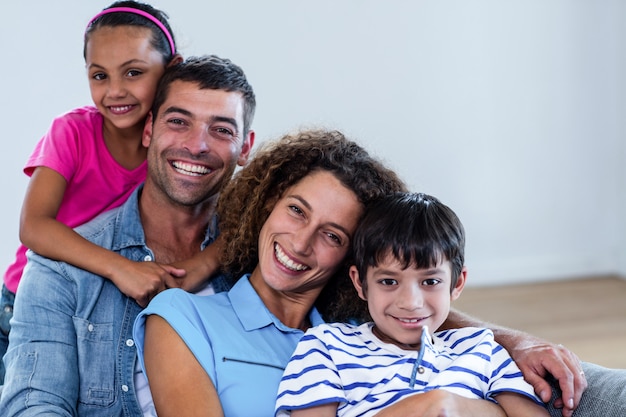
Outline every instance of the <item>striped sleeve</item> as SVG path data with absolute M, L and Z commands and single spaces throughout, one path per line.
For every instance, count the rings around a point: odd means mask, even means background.
M 329 325 L 324 324 L 308 330 L 298 344 L 286 368 L 279 386 L 276 405 L 276 416 L 288 416 L 293 409 L 309 408 L 314 406 L 331 403 L 345 402 L 345 396 L 338 372 L 329 352 L 330 347 L 324 342 L 324 336 L 329 330 Z
M 525 381 L 520 370 L 506 350 L 496 342 L 492 331 L 484 328 L 463 328 L 439 333 L 438 337 L 444 340 L 446 345 L 450 346 L 454 360 L 441 370 L 440 381 L 447 374 L 454 379 L 462 380 L 462 375 L 453 371 L 463 370 L 463 374 L 475 377 L 474 383 L 465 387 L 466 390 L 475 392 L 480 397 L 497 402 L 495 396 L 504 392 L 510 392 L 520 394 L 531 399 L 539 404 L 543 404 L 534 392 L 533 387 Z M 449 385 L 440 387 L 445 388 L 453 387 Z
M 500 345 L 493 340 L 492 361 L 492 374 L 489 383 L 486 398 L 493 398 L 498 394 L 505 392 L 513 392 L 528 397 L 540 405 L 544 405 L 540 398 L 536 394 L 533 387 L 529 383 L 524 380 L 522 372 L 506 350 Z

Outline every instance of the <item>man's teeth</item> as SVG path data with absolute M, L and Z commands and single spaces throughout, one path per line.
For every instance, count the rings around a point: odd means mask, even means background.
M 275 253 L 276 257 L 281 264 L 291 270 L 296 271 L 302 271 L 307 269 L 308 267 L 304 265 L 297 263 L 290 259 L 282 250 L 278 244 L 275 244 Z
M 179 172 L 188 175 L 200 176 L 209 173 L 210 170 L 206 166 L 197 165 L 175 161 L 171 165 Z

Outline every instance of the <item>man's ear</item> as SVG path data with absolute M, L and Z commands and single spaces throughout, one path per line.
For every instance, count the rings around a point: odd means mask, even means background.
M 244 139 L 242 146 L 242 150 L 238 158 L 237 163 L 239 166 L 243 166 L 246 164 L 251 152 L 255 139 L 255 132 L 252 130 L 250 130 Z
M 152 137 L 152 127 L 153 121 L 152 112 L 149 112 L 147 117 L 146 118 L 143 131 L 142 138 L 142 145 L 147 148 L 149 145 L 151 141 Z
M 174 56 L 166 66 L 166 68 L 169 67 L 173 66 L 182 62 L 183 62 L 184 58 L 179 54 L 178 53 L 174 55 Z
M 367 299 L 361 282 L 359 278 L 359 273 L 355 265 L 351 265 L 349 269 L 349 274 L 353 284 L 358 294 L 361 299 L 366 301 Z
M 458 277 L 456 284 L 454 288 L 452 288 L 451 295 L 451 301 L 458 299 L 463 289 L 466 282 L 467 274 L 467 268 L 463 267 Z

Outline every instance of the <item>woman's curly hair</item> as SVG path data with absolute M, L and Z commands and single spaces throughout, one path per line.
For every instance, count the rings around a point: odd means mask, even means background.
M 261 229 L 272 210 L 287 188 L 291 187 L 313 171 L 330 171 L 344 186 L 353 191 L 366 209 L 381 196 L 400 191 L 405 191 L 405 185 L 395 173 L 369 154 L 363 147 L 345 137 L 341 132 L 332 130 L 307 130 L 286 135 L 277 140 L 265 142 L 255 153 L 247 165 L 237 172 L 221 193 L 217 207 L 220 235 L 224 244 L 221 261 L 225 273 L 234 279 L 253 271 L 258 262 L 258 239 Z M 330 280 L 316 301 L 316 305 L 326 321 L 369 320 L 365 301 L 359 299 L 347 273 L 349 258 L 344 263 Z

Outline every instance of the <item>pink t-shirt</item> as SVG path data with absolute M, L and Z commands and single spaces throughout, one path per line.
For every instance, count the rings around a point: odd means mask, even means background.
M 24 169 L 26 175 L 31 176 L 36 167 L 44 166 L 56 171 L 66 179 L 67 187 L 57 215 L 57 220 L 73 228 L 91 220 L 99 214 L 122 204 L 139 184 L 145 180 L 147 172 L 147 161 L 133 170 L 128 170 L 117 163 L 106 147 L 102 132 L 103 118 L 95 107 L 87 106 L 73 110 L 54 119 L 51 128 L 37 144 Z M 4 283 L 11 292 L 16 292 L 26 261 L 26 249 L 22 244 L 17 251 L 15 260 L 5 272 Z

